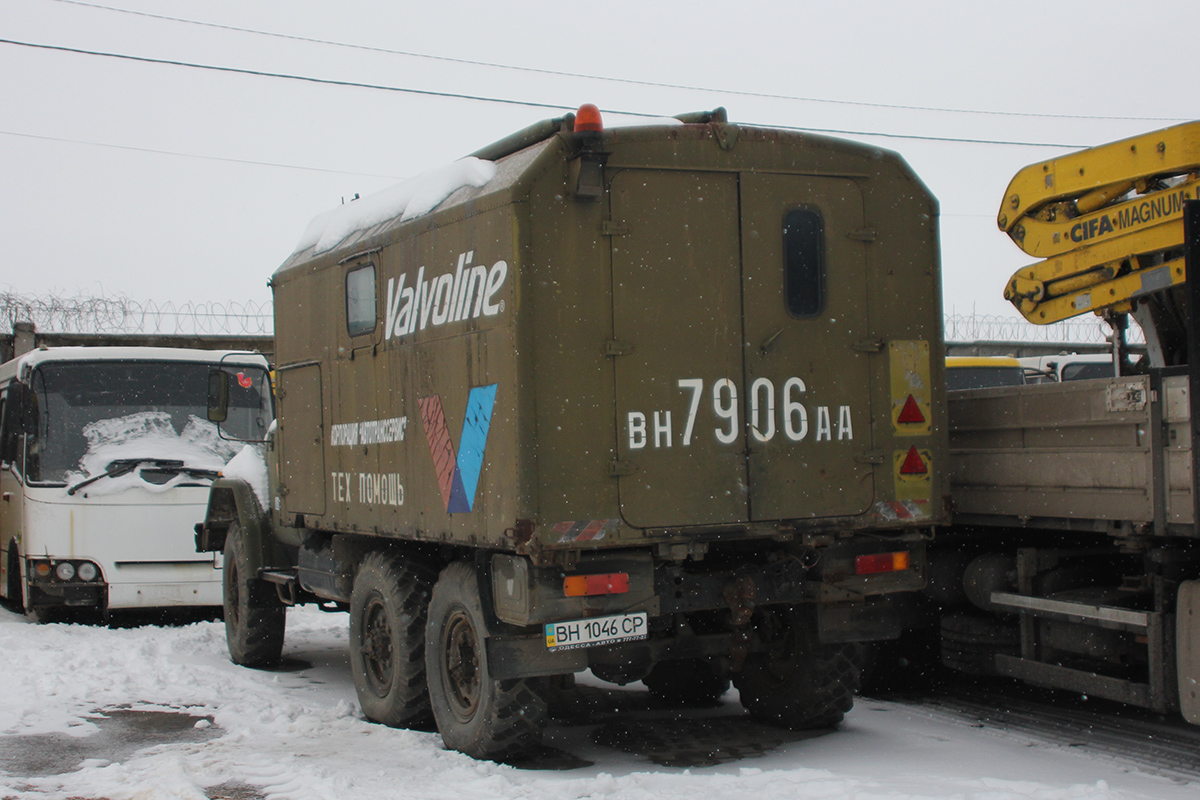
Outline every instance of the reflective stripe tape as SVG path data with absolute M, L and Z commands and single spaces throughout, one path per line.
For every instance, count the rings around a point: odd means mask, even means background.
M 553 526 L 553 531 L 559 535 L 558 543 L 564 543 L 575 541 L 587 541 L 603 539 L 610 532 L 617 529 L 620 524 L 620 519 L 599 519 L 595 520 L 569 521 L 561 522 Z
M 928 507 L 928 501 L 922 500 L 908 500 L 904 501 L 881 501 L 876 504 L 875 509 L 876 515 L 885 521 L 895 521 L 924 518 L 929 516 Z

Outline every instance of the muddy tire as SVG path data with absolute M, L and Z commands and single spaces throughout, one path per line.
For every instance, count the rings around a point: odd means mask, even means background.
M 703 708 L 713 706 L 730 687 L 730 680 L 727 674 L 716 668 L 711 661 L 703 659 L 658 662 L 643 681 L 653 697 L 666 705 Z
M 350 660 L 354 683 L 361 708 L 368 719 L 388 726 L 428 729 L 432 722 L 425 666 L 425 638 L 426 616 L 437 569 L 423 560 L 382 553 L 371 553 L 364 558 L 355 577 L 350 606 Z
M 244 666 L 258 668 L 276 665 L 281 658 L 286 622 L 286 608 L 280 601 L 274 586 L 256 578 L 248 568 L 246 537 L 237 522 L 233 522 L 227 532 L 224 551 L 224 563 L 222 572 L 224 621 L 228 648 L 232 662 Z
M 463 561 L 452 564 L 443 571 L 433 591 L 427 626 L 427 659 L 430 697 L 438 729 L 447 747 L 480 759 L 512 761 L 530 753 L 540 745 L 542 732 L 548 718 L 548 681 L 542 678 L 498 680 L 491 677 L 484 641 L 486 627 L 479 594 L 478 580 L 472 563 Z
M 811 611 L 794 608 L 778 608 L 758 612 L 755 617 L 756 632 L 767 647 L 765 651 L 751 653 L 740 672 L 734 674 L 733 683 L 739 691 L 743 705 L 755 719 L 795 730 L 829 727 L 838 724 L 852 707 L 860 679 L 861 648 L 854 644 L 825 644 L 819 641 L 815 616 Z

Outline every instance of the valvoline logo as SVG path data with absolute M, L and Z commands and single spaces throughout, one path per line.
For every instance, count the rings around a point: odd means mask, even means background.
M 417 400 L 423 426 L 434 464 L 442 496 L 448 513 L 469 513 L 472 509 L 483 461 L 497 388 L 497 384 L 471 388 L 469 393 L 457 455 L 448 428 L 440 395 L 433 395 Z

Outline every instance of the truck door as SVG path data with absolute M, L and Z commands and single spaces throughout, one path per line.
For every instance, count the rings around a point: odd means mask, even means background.
M 608 348 L 614 359 L 616 395 L 619 498 L 624 519 L 635 527 L 729 524 L 749 519 L 744 427 L 741 423 L 742 337 L 741 325 L 742 287 L 737 209 L 738 193 L 736 174 L 626 169 L 613 177 L 610 189 L 614 318 L 614 337 Z
M 868 357 L 866 241 L 861 193 L 853 180 L 810 176 L 626 170 L 614 175 L 610 190 L 614 316 L 613 355 L 617 398 L 617 474 L 622 515 L 634 527 L 665 527 L 863 514 L 873 501 Z
M 751 173 L 741 175 L 742 291 L 744 308 L 745 372 L 750 519 L 759 521 L 863 514 L 873 501 L 868 358 L 870 330 L 867 312 L 866 250 L 871 234 L 865 228 L 862 195 L 854 181 L 840 178 Z
M 325 481 L 323 408 L 320 366 L 313 362 L 278 368 L 276 373 L 278 434 L 276 439 L 282 512 L 290 525 L 292 514 L 324 515 L 325 511 Z

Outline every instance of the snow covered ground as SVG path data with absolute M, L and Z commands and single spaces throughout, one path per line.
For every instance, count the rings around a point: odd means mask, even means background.
M 57 624 L 38 626 L 7 610 L 0 610 L 0 766 L 0 798 L 337 798 L 456 798 L 592 799 L 753 798 L 757 800 L 1129 800 L 1196 800 L 1200 783 L 1184 783 L 1145 773 L 1105 758 L 974 725 L 950 714 L 862 698 L 837 732 L 810 738 L 792 737 L 760 756 L 706 767 L 666 767 L 593 741 L 594 726 L 554 724 L 547 743 L 575 757 L 575 768 L 532 770 L 476 761 L 443 748 L 437 734 L 391 729 L 368 723 L 360 717 L 347 664 L 345 615 L 301 609 L 290 612 L 285 653 L 293 669 L 266 673 L 236 667 L 227 660 L 222 624 L 205 622 L 178 627 L 107 628 Z M 105 735 L 104 711 L 182 711 L 200 718 L 185 735 L 133 751 L 115 740 L 111 753 L 72 749 L 70 743 Z M 64 753 L 59 769 L 22 770 L 11 753 L 44 747 L 47 754 Z M 716 713 L 741 720 L 733 694 Z M 77 751 L 91 755 L 77 766 L 69 756 Z

